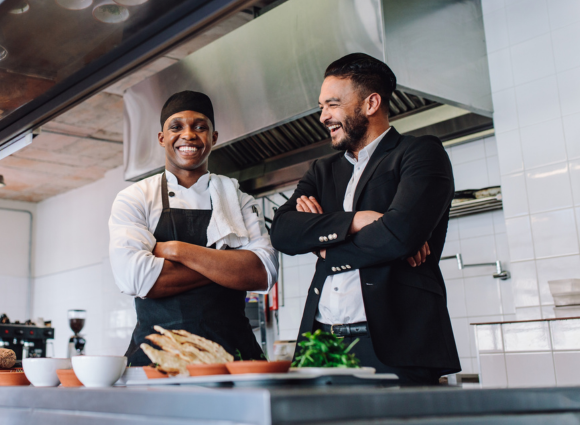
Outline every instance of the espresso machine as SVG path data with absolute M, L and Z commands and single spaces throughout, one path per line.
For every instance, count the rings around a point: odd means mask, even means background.
M 71 329 L 74 333 L 74 335 L 70 337 L 68 347 L 68 357 L 70 358 L 74 356 L 83 355 L 85 354 L 84 348 L 85 348 L 86 341 L 82 335 L 80 335 L 80 331 L 84 328 L 86 317 L 86 310 L 80 310 L 74 309 L 68 311 L 68 315 L 69 325 Z
M 18 362 L 25 358 L 34 357 L 47 357 L 47 341 L 54 339 L 54 329 L 50 326 L 39 326 L 27 320 L 26 324 L 14 323 L 10 323 L 6 315 L 2 315 L 2 320 L 0 320 L 0 348 L 10 349 L 14 351 Z

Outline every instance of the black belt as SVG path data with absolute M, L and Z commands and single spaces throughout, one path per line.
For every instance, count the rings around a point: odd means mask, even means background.
M 331 325 L 317 322 L 318 327 L 322 330 L 326 332 L 333 334 L 338 337 L 357 336 L 361 335 L 365 335 L 368 333 L 368 329 L 367 322 L 363 322 L 348 324 L 335 324 Z

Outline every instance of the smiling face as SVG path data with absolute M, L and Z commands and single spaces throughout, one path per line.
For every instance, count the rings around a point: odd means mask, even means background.
M 171 116 L 166 120 L 163 127 L 163 131 L 158 134 L 158 139 L 161 146 L 164 147 L 166 155 L 166 167 L 171 173 L 175 174 L 182 170 L 192 171 L 197 170 L 204 174 L 207 170 L 207 160 L 211 152 L 212 148 L 217 142 L 218 133 L 214 131 L 211 121 L 204 115 L 198 112 L 192 111 L 182 111 Z
M 355 89 L 350 79 L 330 76 L 325 79 L 322 85 L 319 100 L 319 106 L 321 110 L 320 122 L 324 124 L 330 132 L 331 137 L 332 147 L 338 150 L 358 151 L 365 143 L 369 125 L 369 121 L 363 109 L 365 109 L 365 99 L 361 99 L 359 91 Z

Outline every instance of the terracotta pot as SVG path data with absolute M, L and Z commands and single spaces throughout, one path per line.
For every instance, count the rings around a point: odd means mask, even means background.
M 260 373 L 287 373 L 291 365 L 291 361 L 275 361 L 271 362 L 263 360 L 258 361 L 238 361 L 226 363 L 227 368 L 231 374 Z
M 225 363 L 218 363 L 214 364 L 193 364 L 187 365 L 187 369 L 188 369 L 190 376 L 199 376 L 216 375 L 229 374 L 228 368 L 227 368 Z
M 0 370 L 0 386 L 26 386 L 31 385 L 21 368 L 20 369 L 16 369 Z
M 77 377 L 73 369 L 57 369 L 56 372 L 62 386 L 65 387 L 79 387 L 84 386 Z
M 168 375 L 159 371 L 159 370 L 153 367 L 149 366 L 146 366 L 142 368 L 146 374 L 148 379 L 168 378 Z

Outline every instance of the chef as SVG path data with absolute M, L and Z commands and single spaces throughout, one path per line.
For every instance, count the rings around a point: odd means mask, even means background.
M 134 184 L 120 192 L 114 201 L 109 222 L 110 236 L 110 259 L 116 283 L 122 292 L 134 296 L 137 321 L 126 355 L 131 366 L 148 365 L 150 361 L 139 347 L 157 324 L 168 329 L 183 329 L 221 344 L 231 355 L 245 359 L 260 359 L 263 355 L 245 315 L 246 291 L 266 293 L 277 279 L 278 260 L 276 251 L 271 245 L 260 206 L 253 197 L 240 191 L 236 180 L 208 172 L 208 158 L 218 139 L 211 100 L 204 93 L 185 91 L 172 95 L 162 108 L 158 140 L 166 155 L 165 171 Z

